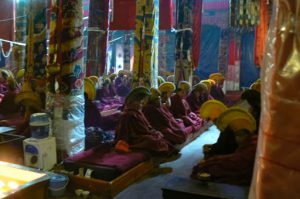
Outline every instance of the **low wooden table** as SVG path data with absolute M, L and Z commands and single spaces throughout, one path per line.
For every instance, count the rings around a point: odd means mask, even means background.
M 249 187 L 238 186 L 226 184 L 209 182 L 203 182 L 193 179 L 180 177 L 172 176 L 170 180 L 166 184 L 166 185 L 162 187 L 163 195 L 163 199 L 203 199 L 221 199 L 219 198 L 228 199 L 244 199 L 248 198 Z

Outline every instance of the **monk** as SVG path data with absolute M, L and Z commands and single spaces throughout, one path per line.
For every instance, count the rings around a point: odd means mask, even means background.
M 86 93 L 84 93 L 85 101 L 85 116 L 84 118 L 85 128 L 92 127 L 100 127 L 100 123 L 102 119 L 100 114 L 98 110 L 96 105 L 89 99 L 88 98 L 88 94 Z
M 109 78 L 106 78 L 103 83 L 101 88 L 99 89 L 97 89 L 96 94 L 96 98 L 94 99 L 101 101 L 103 101 L 103 98 L 108 97 L 110 97 L 111 96 L 109 88 L 110 84 L 111 83 Z
M 212 85 L 210 93 L 213 98 L 222 102 L 225 103 L 226 101 L 225 95 L 222 89 L 224 84 L 225 78 L 221 73 L 212 73 L 214 74 L 210 74 L 209 79 L 215 80 L 214 81 L 215 83 L 216 84 Z
M 17 95 L 16 90 L 16 84 L 15 80 L 10 77 L 8 77 L 7 80 L 8 90 L 4 95 L 0 104 L 0 113 L 4 118 L 10 115 L 16 114 L 16 113 L 20 112 L 20 106 L 15 103 L 16 95 Z
M 165 139 L 172 143 L 173 144 L 181 144 L 185 142 L 186 140 L 187 135 L 193 132 L 193 128 L 194 127 L 190 126 L 186 128 L 183 124 L 182 122 L 176 120 L 166 107 L 162 105 L 160 97 L 160 91 L 154 88 L 151 88 L 151 96 L 148 101 L 147 106 L 146 104 L 143 108 L 143 112 L 145 116 L 149 122 L 156 130 L 160 131 L 164 135 Z
M 253 123 L 252 127 L 251 132 L 255 132 L 257 129 L 256 122 L 252 115 L 245 110 L 237 107 L 232 107 L 220 115 L 220 116 L 217 120 L 217 126 L 221 132 L 219 137 L 216 143 L 211 145 L 204 145 L 203 149 L 204 151 L 205 158 L 208 158 L 217 155 L 222 155 L 231 154 L 235 152 L 238 146 L 238 142 L 237 144 L 235 137 L 234 130 L 227 122 L 227 126 L 226 124 L 222 124 L 222 128 L 219 128 L 218 125 L 220 126 L 220 122 L 221 124 L 224 117 L 225 119 L 227 114 L 228 116 L 230 112 L 231 113 L 230 117 L 245 117 L 250 118 L 249 120 Z M 236 114 L 235 116 L 233 115 Z
M 196 178 L 201 180 L 204 176 L 215 182 L 226 183 L 240 185 L 245 185 L 249 186 L 251 182 L 254 164 L 257 144 L 257 136 L 253 132 L 253 118 L 249 118 L 245 117 L 241 118 L 237 117 L 233 117 L 228 113 L 226 117 L 230 117 L 223 120 L 226 121 L 233 131 L 234 132 L 235 140 L 238 145 L 237 149 L 231 154 L 227 155 L 218 155 L 214 156 L 202 161 L 197 165 L 193 169 L 191 177 Z M 237 111 L 237 115 L 239 114 Z
M 116 127 L 116 142 L 123 141 L 128 142 L 130 150 L 143 150 L 151 153 L 155 155 L 170 154 L 173 150 L 170 143 L 166 140 L 161 132 L 154 129 L 149 123 L 142 111 L 142 107 L 150 93 L 149 89 L 142 87 L 137 87 L 131 91 L 129 95 L 125 98 L 125 106 L 124 110 Z
M 116 94 L 121 97 L 126 97 L 129 93 L 131 89 L 130 82 L 130 80 L 128 76 L 126 75 L 121 79 L 121 83 L 119 84 L 114 85 L 116 86 Z
M 207 96 L 208 90 L 206 85 L 202 83 L 199 83 L 194 86 L 193 85 L 193 90 L 191 92 L 187 97 L 187 101 L 191 109 L 191 111 L 197 114 L 199 114 L 199 111 L 202 104 L 208 100 L 203 96 Z
M 194 128 L 199 130 L 200 129 L 202 125 L 202 121 L 195 113 L 191 112 L 190 106 L 186 100 L 186 97 L 189 92 L 190 88 L 190 84 L 189 83 L 185 81 L 181 81 L 178 86 L 176 94 L 171 97 L 171 102 L 170 111 L 176 119 L 177 118 L 182 119 L 184 123 L 186 126 L 193 125 Z
M 168 108 L 171 106 L 171 99 L 170 99 L 172 95 L 176 88 L 175 84 L 171 82 L 165 82 L 161 84 L 158 89 L 159 89 L 159 90 L 161 94 L 161 101 L 164 106 Z

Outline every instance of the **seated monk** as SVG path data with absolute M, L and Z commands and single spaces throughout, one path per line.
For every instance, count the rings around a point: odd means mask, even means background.
M 164 138 L 173 144 L 180 144 L 184 143 L 188 134 L 192 133 L 193 129 L 192 126 L 185 128 L 185 126 L 181 122 L 176 120 L 166 107 L 161 104 L 160 94 L 159 90 L 155 89 L 156 88 L 151 88 L 151 96 L 148 101 L 148 102 L 143 108 L 143 112 L 145 116 L 151 125 L 157 130 L 161 132 L 164 136 Z
M 116 95 L 115 84 L 115 80 L 117 76 L 117 75 L 113 73 L 109 75 L 109 78 L 111 82 L 109 86 L 109 91 L 111 96 L 114 97 Z
M 17 95 L 16 90 L 16 82 L 10 76 L 7 80 L 8 84 L 8 90 L 4 95 L 0 103 L 0 115 L 2 115 L 2 118 L 5 118 L 18 113 L 20 112 L 20 107 L 15 101 Z
M 185 125 L 188 126 L 193 125 L 195 129 L 200 129 L 202 125 L 202 120 L 196 114 L 192 112 L 188 103 L 185 99 L 190 89 L 190 85 L 189 83 L 185 81 L 181 81 L 178 86 L 176 94 L 171 97 L 171 102 L 170 111 L 176 119 L 177 118 L 182 119 Z
M 170 99 L 172 95 L 176 88 L 175 84 L 171 82 L 165 82 L 161 84 L 158 89 L 160 91 L 161 95 L 161 101 L 164 106 L 168 108 L 171 106 L 171 99 Z
M 192 112 L 199 114 L 199 110 L 202 104 L 206 101 L 204 96 L 207 96 L 208 90 L 206 85 L 202 83 L 199 83 L 194 86 L 193 85 L 193 90 L 191 92 L 188 96 L 187 98 L 187 102 L 188 102 Z
M 222 102 L 225 103 L 226 101 L 225 95 L 222 89 L 224 82 L 225 78 L 224 77 L 221 73 L 214 73 L 209 76 L 209 79 L 211 79 L 215 81 L 215 83 L 216 84 L 212 85 L 210 93 L 213 98 Z
M 257 136 L 253 133 L 256 127 L 254 118 L 249 114 L 241 114 L 238 109 L 234 110 L 229 109 L 223 113 L 224 115 L 219 118 L 219 122 L 223 123 L 219 128 L 223 128 L 226 126 L 230 126 L 230 127 L 234 133 L 235 140 L 238 145 L 237 149 L 231 154 L 225 155 L 218 155 L 214 156 L 202 161 L 197 165 L 193 169 L 192 175 L 191 176 L 192 178 L 203 179 L 203 174 L 206 174 L 206 176 L 210 176 L 210 180 L 216 182 L 233 184 L 240 185 L 250 185 L 252 177 L 256 151 L 257 143 Z
M 216 124 L 219 129 L 221 132 L 219 137 L 216 143 L 211 145 L 204 145 L 204 150 L 205 158 L 208 158 L 212 156 L 219 155 L 231 154 L 235 152 L 238 146 L 238 144 L 235 139 L 234 129 L 232 129 L 230 125 L 227 124 L 229 123 L 220 124 L 225 116 L 229 115 L 229 113 L 236 114 L 241 117 L 244 116 L 254 120 L 251 120 L 253 123 L 254 128 L 253 128 L 252 132 L 255 132 L 257 128 L 255 119 L 254 119 L 252 115 L 245 110 L 237 107 L 232 107 L 220 115 L 220 116 L 217 120 L 217 124 Z M 219 128 L 221 126 L 222 124 L 222 128 Z
M 116 140 L 117 142 L 121 140 L 126 141 L 129 145 L 130 149 L 137 150 L 144 150 L 154 154 L 169 154 L 174 150 L 170 143 L 166 140 L 164 138 L 163 134 L 153 128 L 145 117 L 142 111 L 142 107 L 144 102 L 149 95 L 150 97 L 150 90 L 144 87 L 137 87 L 131 91 L 129 95 L 125 98 L 125 106 L 124 110 L 116 127 Z
M 211 94 L 211 90 L 213 85 L 215 84 L 214 80 L 208 79 L 207 80 L 203 80 L 199 83 L 202 83 L 206 85 L 208 90 L 208 92 L 204 95 L 202 96 L 202 100 L 206 101 L 209 100 L 213 100 L 214 98 Z
M 109 90 L 110 80 L 109 78 L 106 78 L 103 83 L 100 89 L 97 89 L 96 94 L 96 98 L 94 99 L 101 101 L 103 101 L 103 98 L 108 97 L 112 96 L 111 95 Z
M 130 84 L 130 80 L 128 76 L 124 75 L 124 76 L 121 81 L 121 83 L 117 85 L 116 83 L 116 94 L 121 97 L 126 97 L 129 93 L 131 88 Z

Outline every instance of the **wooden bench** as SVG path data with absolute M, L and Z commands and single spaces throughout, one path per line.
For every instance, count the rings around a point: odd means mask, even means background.
M 162 187 L 163 194 L 163 198 L 166 199 L 218 199 L 222 198 L 223 199 L 244 199 L 248 198 L 249 187 L 245 187 L 233 185 L 219 183 L 207 182 L 203 182 L 193 179 L 180 177 L 172 176 L 170 180 Z

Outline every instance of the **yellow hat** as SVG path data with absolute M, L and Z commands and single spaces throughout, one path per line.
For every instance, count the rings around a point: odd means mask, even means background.
M 12 72 L 10 70 L 6 69 L 0 69 L 0 72 L 3 77 L 3 73 L 6 77 L 5 78 L 11 77 L 14 78 L 14 76 Z
M 111 80 L 117 77 L 117 74 L 113 73 L 109 75 L 109 77 Z
M 131 91 L 126 98 L 125 101 L 126 104 L 130 103 L 134 101 L 139 100 L 142 98 L 147 97 L 145 96 L 150 96 L 151 94 L 149 89 L 145 87 L 141 86 L 142 87 L 137 87 L 132 90 Z
M 24 77 L 25 73 L 25 69 L 20 69 L 17 73 L 16 78 L 18 79 L 22 79 L 20 78 Z
M 261 91 L 261 86 L 260 82 L 256 82 L 254 83 L 250 86 L 251 91 L 252 90 L 255 90 L 259 92 Z
M 29 82 L 25 81 L 22 87 L 22 91 L 17 95 L 15 101 L 17 104 L 21 104 L 25 106 L 32 107 L 38 110 L 41 108 L 41 100 L 38 94 L 38 93 L 32 91 L 31 87 Z
M 208 80 L 203 80 L 199 82 L 202 83 L 206 85 L 208 89 L 209 90 L 210 90 L 213 84 L 212 85 L 212 81 Z
M 159 87 L 158 89 L 161 93 L 166 92 L 174 92 L 176 88 L 175 84 L 171 82 L 164 82 L 166 83 L 162 83 Z
M 97 76 L 90 76 L 88 77 L 94 84 L 95 85 L 98 83 L 99 79 Z
M 221 114 L 218 118 L 216 125 L 221 132 L 225 130 L 228 126 L 234 131 L 240 130 L 242 129 L 246 129 L 250 131 L 252 134 L 256 129 L 256 121 L 252 115 L 250 113 L 243 109 L 238 107 L 231 107 Z
M 167 82 L 174 82 L 175 76 L 173 75 L 171 75 L 167 77 Z
M 182 90 L 189 91 L 191 87 L 190 83 L 186 81 L 180 81 L 178 87 L 178 88 Z
M 161 94 L 159 90 L 153 87 L 151 88 L 150 89 L 151 96 L 160 96 L 160 94 Z
M 95 86 L 93 81 L 88 78 L 84 78 L 84 92 L 88 95 L 88 99 L 90 100 L 94 100 L 96 96 L 96 91 Z
M 165 82 L 164 78 L 162 76 L 158 76 L 157 78 L 158 82 L 158 86 Z
M 214 120 L 218 118 L 220 115 L 221 114 L 228 109 L 223 103 L 217 100 L 209 100 L 202 104 L 202 105 L 200 109 L 200 117 L 206 119 Z
M 225 77 L 220 73 L 213 73 L 209 75 L 209 79 L 211 79 L 215 81 L 225 80 Z
M 203 91 L 207 91 L 208 89 L 206 85 L 207 84 L 201 83 L 199 83 L 193 86 L 193 90 L 202 92 Z
M 120 74 L 125 75 L 129 75 L 131 73 L 129 71 L 125 70 L 120 70 L 118 73 L 118 75 L 122 75 Z

